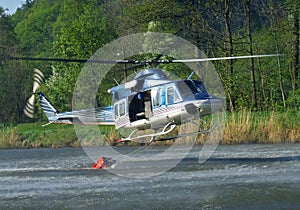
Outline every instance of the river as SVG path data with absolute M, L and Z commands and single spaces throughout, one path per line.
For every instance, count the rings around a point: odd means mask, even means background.
M 300 209 L 300 144 L 284 144 L 282 145 L 249 145 L 219 146 L 208 160 L 203 163 L 199 163 L 197 157 L 200 148 L 195 146 L 181 162 L 171 169 L 158 175 L 144 178 L 133 178 L 117 175 L 114 171 L 126 170 L 130 172 L 130 167 L 134 167 L 134 162 L 127 164 L 126 169 L 121 167 L 109 171 L 101 169 L 97 170 L 91 169 L 93 162 L 82 148 L 48 149 L 32 149 L 0 150 L 0 209 L 146 209 Z M 156 146 L 147 151 L 153 153 L 166 149 L 163 147 Z M 127 147 L 117 149 L 126 153 Z

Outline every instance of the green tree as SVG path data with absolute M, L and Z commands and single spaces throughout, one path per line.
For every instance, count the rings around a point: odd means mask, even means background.
M 12 21 L 11 22 L 11 17 L 5 14 L 3 9 L 0 6 L 0 123 L 18 122 L 22 120 L 24 115 L 22 110 L 24 106 L 24 102 L 26 97 L 26 90 L 27 85 L 26 80 L 30 75 L 26 69 L 22 67 L 21 62 L 11 61 L 6 60 L 7 57 L 16 55 L 17 51 L 17 44 Z
M 216 57 L 240 55 L 284 53 L 286 57 L 213 62 L 224 84 L 230 104 L 231 109 L 250 108 L 256 106 L 260 109 L 274 109 L 291 106 L 298 107 L 297 99 L 299 80 L 299 0 L 261 0 L 255 1 L 207 0 L 203 1 L 195 0 L 191 1 L 185 0 L 143 0 L 139 1 L 129 0 L 104 0 L 100 1 L 92 0 L 64 0 L 60 1 L 50 0 L 28 0 L 10 19 L 10 28 L 14 27 L 21 56 L 72 58 L 89 58 L 97 49 L 118 36 L 147 31 L 172 33 L 188 40 L 196 45 L 210 57 Z M 40 67 L 44 73 L 46 68 L 52 76 L 47 82 L 47 90 L 54 101 L 62 109 L 70 108 L 72 93 L 81 65 L 77 64 L 25 62 L 27 66 Z M 167 68 L 172 71 L 182 73 L 183 78 L 186 73 L 181 72 L 180 67 L 170 65 L 159 67 Z M 117 70 L 111 74 L 118 79 Z M 15 47 L 9 49 L 15 52 Z M 0 33 L 4 33 L 4 29 Z
M 187 29 L 191 27 L 191 21 L 186 22 L 187 18 L 191 18 L 191 3 L 188 1 L 157 0 L 149 1 L 145 0 L 139 1 L 129 0 L 120 1 L 121 4 L 120 8 L 122 15 L 117 17 L 116 21 L 119 23 L 115 24 L 118 26 L 117 31 L 117 35 L 122 36 L 139 32 L 147 32 L 149 23 L 152 22 L 160 23 L 160 27 L 156 27 L 157 31 L 155 32 L 163 32 L 177 34 L 187 34 L 190 36 Z
M 17 40 L 20 41 L 18 45 L 23 54 L 29 56 L 37 56 L 44 57 L 51 56 L 50 52 L 51 52 L 52 43 L 54 39 L 53 28 L 53 24 L 56 20 L 60 6 L 60 1 L 46 0 L 36 0 L 33 5 L 29 7 L 26 11 L 22 20 L 16 24 L 15 28 L 15 32 L 17 36 Z M 26 6 L 27 4 L 23 5 Z
M 55 57 L 64 58 L 85 58 L 87 59 L 105 44 L 112 40 L 115 37 L 113 32 L 109 27 L 102 11 L 101 5 L 95 0 L 77 1 L 70 7 L 72 0 L 67 0 L 68 5 L 62 13 L 63 15 L 58 19 L 62 21 L 55 26 L 60 30 L 53 43 L 53 53 Z M 49 96 L 59 108 L 65 110 L 71 108 L 72 96 L 77 77 L 81 69 L 82 65 L 80 64 L 69 63 L 69 64 L 62 63 L 53 65 L 53 74 L 47 82 L 47 88 L 50 92 Z M 74 13 L 78 15 L 74 18 Z M 67 18 L 69 17 L 73 17 L 72 19 Z
M 292 92 L 292 96 L 294 99 L 294 107 L 298 109 L 299 105 L 297 102 L 296 90 L 299 88 L 300 81 L 299 83 L 299 66 L 300 46 L 300 26 L 299 22 L 300 16 L 300 1 L 298 0 L 286 0 L 287 11 L 289 12 L 289 15 L 292 28 L 292 54 L 292 84 L 293 88 Z

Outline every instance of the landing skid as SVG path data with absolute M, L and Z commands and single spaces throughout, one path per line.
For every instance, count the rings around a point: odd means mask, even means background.
M 132 136 L 139 130 L 137 129 L 131 132 L 131 133 L 127 138 L 123 138 L 117 141 L 117 143 L 129 142 L 130 141 L 140 140 L 146 138 L 151 138 L 149 142 L 151 143 L 156 140 L 155 139 L 155 138 L 162 135 L 165 135 L 173 131 L 176 126 L 176 124 L 172 122 L 166 125 L 161 132 L 159 132 L 152 134 L 147 134 L 134 137 Z
M 209 133 L 217 126 L 214 124 L 208 129 L 203 129 L 200 125 L 198 131 L 194 132 L 185 133 L 168 137 L 157 139 L 156 138 L 160 136 L 162 136 L 168 134 L 174 130 L 176 126 L 176 124 L 172 122 L 173 123 L 168 123 L 163 129 L 161 132 L 159 132 L 152 134 L 147 134 L 134 137 L 132 136 L 139 130 L 137 129 L 131 132 L 131 133 L 127 138 L 123 138 L 115 142 L 117 143 L 121 143 L 133 141 L 138 141 L 142 139 L 149 138 L 150 136 L 150 139 L 147 144 L 149 145 L 150 144 L 153 142 L 164 141 L 173 140 L 177 138 L 184 137 L 197 134 L 204 134 Z M 194 122 L 191 122 L 194 124 L 198 126 L 198 124 Z M 205 121 L 201 120 L 202 123 L 206 123 Z
M 189 136 L 199 134 L 206 134 L 211 132 L 216 126 L 214 123 L 209 129 L 205 130 L 204 131 L 201 127 L 198 131 L 194 132 L 185 133 L 181 134 L 168 137 L 155 140 L 154 139 L 154 143 L 156 141 L 166 141 L 173 140 L 177 138 Z

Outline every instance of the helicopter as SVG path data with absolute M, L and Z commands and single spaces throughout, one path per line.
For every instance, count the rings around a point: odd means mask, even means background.
M 127 129 L 133 129 L 129 135 L 120 139 L 115 143 L 120 143 L 134 141 L 139 141 L 145 138 L 150 138 L 149 143 L 156 141 L 161 141 L 173 139 L 179 136 L 158 138 L 172 133 L 177 126 L 194 119 L 200 119 L 204 116 L 209 115 L 220 110 L 224 105 L 221 99 L 209 93 L 201 80 L 192 80 L 192 73 L 187 79 L 181 80 L 172 80 L 168 78 L 162 69 L 154 68 L 149 68 L 141 71 L 136 74 L 133 80 L 111 87 L 108 91 L 112 98 L 113 103 L 111 106 L 99 107 L 92 109 L 87 109 L 63 112 L 59 112 L 43 93 L 37 91 L 42 82 L 43 74 L 40 70 L 34 69 L 34 81 L 32 95 L 29 99 L 23 112 L 29 117 L 33 117 L 35 95 L 38 95 L 40 105 L 49 122 L 46 126 L 53 123 L 58 124 L 102 125 L 114 125 L 117 130 L 122 128 Z M 78 62 L 82 63 L 87 62 L 102 63 L 125 64 L 129 63 L 134 64 L 151 65 L 156 64 L 198 62 L 235 59 L 252 58 L 276 56 L 277 55 L 258 55 L 227 57 L 177 60 L 164 60 L 160 59 L 162 55 L 157 56 L 155 59 L 148 61 L 124 60 L 111 60 L 113 61 L 101 60 L 67 59 L 47 58 L 35 58 L 15 57 L 9 59 L 20 60 L 36 60 L 66 62 Z M 207 130 L 199 125 L 198 134 L 209 133 L 216 125 L 211 125 Z M 156 132 L 149 134 L 135 135 L 138 131 L 151 129 Z M 195 132 L 183 134 L 185 135 L 195 134 Z
M 60 124 L 101 125 L 114 125 L 116 129 L 124 128 L 127 129 L 134 129 L 129 136 L 118 140 L 117 143 L 137 140 L 149 137 L 154 141 L 156 137 L 168 134 L 175 129 L 176 125 L 180 125 L 182 122 L 193 118 L 200 113 L 200 116 L 208 115 L 215 111 L 219 110 L 223 104 L 221 99 L 208 93 L 202 81 L 189 79 L 183 80 L 170 80 L 161 69 L 155 69 L 151 68 L 139 72 L 132 81 L 127 82 L 111 88 L 107 91 L 111 94 L 113 101 L 113 106 L 100 107 L 92 109 L 64 112 L 59 112 L 43 93 L 36 91 L 38 84 L 34 85 L 33 93 L 38 95 L 41 108 L 47 117 L 49 122 L 46 126 L 53 123 Z M 136 131 L 150 129 L 158 130 L 162 127 L 162 130 L 153 134 L 149 134 L 133 137 Z M 33 106 L 33 99 L 29 99 L 24 111 L 26 115 L 31 117 L 30 110 Z M 36 75 L 43 75 L 40 71 L 35 68 L 35 78 L 40 78 Z M 205 133 L 211 131 L 199 128 L 199 133 Z
M 122 60 L 76 59 L 42 58 L 10 57 L 13 60 L 19 60 L 69 62 L 107 64 L 133 64 L 137 66 L 151 66 L 136 73 L 133 79 L 109 88 L 107 91 L 111 96 L 113 102 L 111 106 L 100 107 L 74 110 L 65 112 L 59 112 L 46 96 L 38 90 L 43 80 L 43 73 L 37 69 L 34 70 L 34 81 L 32 94 L 27 103 L 24 109 L 24 113 L 29 117 L 34 118 L 35 102 L 35 96 L 38 95 L 40 105 L 49 122 L 45 126 L 52 124 L 106 125 L 115 126 L 115 129 L 121 132 L 125 130 L 130 132 L 122 133 L 123 137 L 115 141 L 113 145 L 125 143 L 133 141 L 148 146 L 154 142 L 161 141 L 175 140 L 178 138 L 188 136 L 196 136 L 199 134 L 208 134 L 215 129 L 216 125 L 209 121 L 209 128 L 202 126 L 206 123 L 203 119 L 204 116 L 208 116 L 221 110 L 225 106 L 222 98 L 210 94 L 201 79 L 192 79 L 194 71 L 185 79 L 170 79 L 162 69 L 152 67 L 153 65 L 175 63 L 188 63 L 212 61 L 280 56 L 276 54 L 227 57 L 186 59 L 176 60 L 161 59 L 161 54 L 154 59 L 145 61 L 133 60 Z M 101 157 L 92 166 L 93 169 L 100 169 L 111 168 L 116 164 L 116 160 L 105 155 Z M 183 128 L 181 132 L 177 129 L 182 125 L 193 126 L 193 131 L 188 131 Z

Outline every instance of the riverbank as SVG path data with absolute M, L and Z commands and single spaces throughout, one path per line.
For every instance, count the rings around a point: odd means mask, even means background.
M 236 144 L 263 143 L 267 144 L 282 143 L 300 143 L 300 111 L 294 111 L 290 110 L 283 112 L 252 112 L 244 110 L 236 113 L 231 113 L 227 115 L 227 119 L 222 142 L 224 144 Z
M 77 142 L 77 138 L 74 129 L 72 125 L 50 125 L 46 127 L 42 127 L 43 123 L 25 123 L 27 124 L 9 125 L 0 125 L 0 148 L 27 148 L 54 147 L 52 148 L 59 147 L 75 147 L 80 145 Z
M 243 144 L 262 143 L 266 144 L 283 143 L 300 143 L 300 112 L 293 111 L 281 112 L 251 112 L 246 110 L 233 113 L 228 113 L 225 127 L 221 144 Z M 27 124 L 9 125 L 0 125 L 0 148 L 33 148 L 50 147 L 54 148 L 61 147 L 76 147 L 80 146 L 73 125 L 59 125 L 53 124 L 46 127 L 42 127 L 42 123 L 25 123 Z M 110 143 L 119 138 L 113 126 L 101 127 L 101 132 L 105 140 Z

